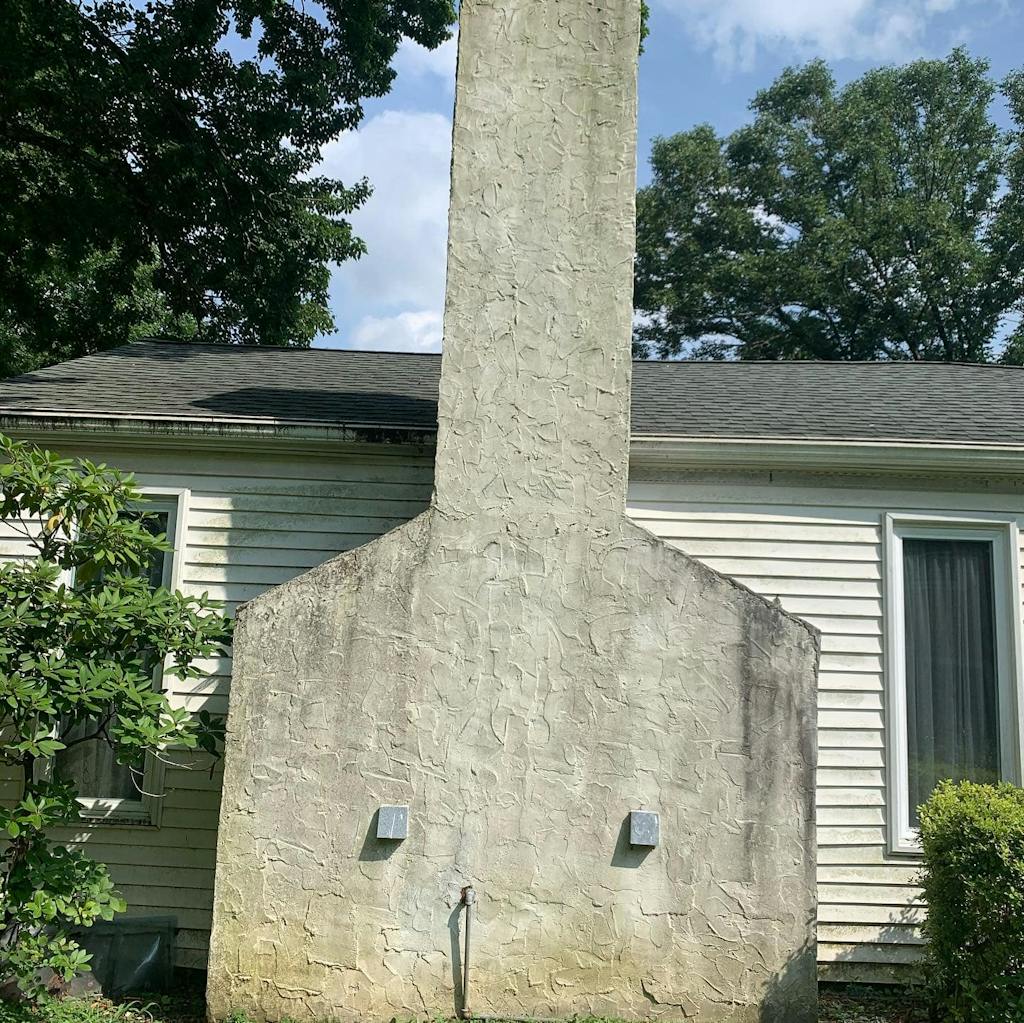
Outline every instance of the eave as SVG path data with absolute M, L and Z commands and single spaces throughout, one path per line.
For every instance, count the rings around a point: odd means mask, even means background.
M 645 467 L 683 470 L 705 468 L 800 470 L 818 472 L 860 472 L 884 474 L 905 474 L 909 472 L 958 475 L 1014 475 L 1024 473 L 1024 445 L 964 444 L 905 440 L 844 439 L 840 440 L 767 438 L 761 437 L 733 438 L 634 436 L 631 442 L 631 462 Z
M 87 436 L 93 443 L 132 447 L 176 447 L 187 441 L 189 446 L 221 450 L 251 450 L 255 442 L 265 449 L 284 453 L 300 449 L 307 454 L 338 454 L 348 450 L 383 452 L 400 447 L 404 455 L 433 453 L 436 430 L 395 424 L 334 423 L 237 417 L 182 418 L 156 415 L 143 417 L 91 415 L 44 412 L 14 412 L 0 410 L 0 431 L 37 443 L 51 442 L 54 437 L 82 439 Z
M 960 444 L 914 440 L 841 439 L 745 437 L 729 438 L 634 435 L 631 441 L 631 463 L 634 469 L 677 471 L 719 468 L 891 474 L 921 473 L 944 475 L 1024 475 L 1024 445 Z M 123 446 L 177 447 L 186 441 L 190 446 L 228 450 L 251 450 L 254 443 L 267 450 L 282 452 L 301 449 L 305 454 L 386 453 L 400 448 L 403 454 L 431 455 L 436 441 L 436 429 L 396 424 L 336 423 L 237 417 L 181 418 L 155 415 L 142 417 L 0 411 L 0 431 L 42 444 L 56 437 L 88 437 L 96 443 Z

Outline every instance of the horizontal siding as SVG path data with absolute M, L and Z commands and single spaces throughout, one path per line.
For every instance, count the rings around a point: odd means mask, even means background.
M 744 479 L 677 473 L 654 481 L 635 476 L 630 488 L 630 513 L 656 534 L 820 628 L 818 820 L 819 952 L 821 975 L 829 979 L 890 980 L 919 957 L 921 911 L 914 861 L 888 856 L 885 843 L 885 722 L 883 692 L 882 511 L 1022 512 L 1024 496 L 980 491 L 970 498 L 921 482 L 919 491 L 896 490 L 881 481 L 861 480 L 849 487 L 793 476 L 775 482 L 765 474 Z M 223 601 L 230 612 L 259 593 L 405 522 L 427 507 L 432 483 L 432 464 L 410 450 L 364 459 L 202 453 L 144 454 L 135 449 L 69 450 L 135 471 L 141 485 L 190 489 L 181 589 Z M 177 915 L 180 965 L 204 966 L 209 941 L 220 778 L 203 763 L 167 769 L 160 828 L 97 824 L 63 831 L 59 836 L 108 864 L 133 913 Z M 171 698 L 181 707 L 226 711 L 231 660 L 224 656 L 203 662 L 210 678 L 172 682 Z M 0 557 L 21 557 L 27 549 L 24 539 L 0 522 Z M 0 774 L 0 800 L 16 796 L 16 779 Z
M 1012 494 L 941 491 L 930 486 L 914 491 L 887 486 L 884 481 L 859 481 L 855 487 L 837 485 L 827 478 L 791 477 L 778 483 L 764 474 L 754 477 L 681 473 L 631 481 L 628 510 L 635 519 L 667 541 L 805 619 L 821 631 L 821 656 L 818 693 L 819 761 L 816 798 L 818 831 L 819 960 L 823 979 L 891 981 L 920 957 L 922 910 L 917 879 L 919 865 L 912 859 L 887 854 L 886 816 L 882 528 L 884 512 L 1004 513 L 1020 517 L 1024 512 L 1024 497 Z
M 33 552 L 29 539 L 24 534 L 28 527 L 19 522 L 0 518 L 0 562 L 31 556 Z M 21 771 L 0 763 L 0 806 L 10 806 L 20 797 L 21 781 Z
M 411 452 L 373 459 L 243 457 L 223 455 L 144 454 L 131 450 L 71 450 L 61 447 L 62 454 L 90 456 L 133 472 L 142 486 L 189 489 L 190 493 L 179 585 L 184 592 L 219 599 L 232 614 L 240 604 L 346 550 L 360 545 L 418 515 L 428 504 L 432 486 L 432 464 Z M 107 864 L 133 915 L 174 915 L 177 919 L 178 965 L 205 968 L 211 920 L 221 776 L 197 755 L 182 754 L 166 769 L 159 827 L 99 824 L 59 830 L 54 836 Z M 187 709 L 226 713 L 231 659 L 223 657 L 204 660 L 199 666 L 212 673 L 207 679 L 167 680 L 172 702 Z M 9 524 L 0 523 L 0 559 L 28 554 L 28 545 Z M 16 798 L 21 786 L 16 778 L 0 774 L 0 800 Z
M 142 485 L 189 488 L 190 497 L 180 589 L 220 600 L 232 615 L 240 604 L 342 552 L 366 543 L 419 514 L 429 504 L 433 466 L 410 457 L 383 462 L 283 461 L 236 462 L 219 459 L 208 461 L 209 472 L 176 472 L 174 463 L 135 469 Z M 220 778 L 199 772 L 169 772 L 160 828 L 147 843 L 148 851 L 160 848 L 157 839 L 170 834 L 162 853 L 178 860 L 159 873 L 159 883 L 139 864 L 107 861 L 129 904 L 139 913 L 166 913 L 171 906 L 178 919 L 179 965 L 205 967 L 211 921 Z M 174 681 L 172 700 L 193 712 L 202 709 L 218 714 L 226 713 L 231 658 L 224 657 L 204 664 L 211 676 L 198 681 Z

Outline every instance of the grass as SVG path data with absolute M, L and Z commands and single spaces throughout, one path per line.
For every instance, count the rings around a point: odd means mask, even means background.
M 158 995 L 117 1001 L 104 998 L 70 998 L 52 1002 L 35 1009 L 0 1001 L 0 1023 L 205 1023 L 205 1011 L 200 993 L 192 991 L 181 995 Z M 822 989 L 819 1023 L 927 1023 L 927 1013 L 921 1003 L 901 991 L 850 987 Z M 245 1017 L 240 1014 L 232 1018 L 231 1023 L 245 1023 Z
M 205 1010 L 201 996 L 191 992 L 182 996 L 156 995 L 130 999 L 116 1000 L 98 997 L 54 999 L 38 1007 L 31 1007 L 0 1001 L 0 1023 L 205 1023 Z

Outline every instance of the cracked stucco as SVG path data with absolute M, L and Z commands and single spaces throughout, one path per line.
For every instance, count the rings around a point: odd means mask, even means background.
M 590 1014 L 800 1023 L 814 1018 L 814 692 L 818 642 L 809 629 L 750 592 L 668 547 L 625 517 L 638 2 L 462 0 L 436 494 L 430 511 L 365 547 L 348 553 L 247 604 L 237 624 L 208 993 L 212 1015 L 240 1008 L 260 1018 L 369 1018 L 449 1013 L 460 1003 L 458 892 L 467 883 L 478 889 L 472 988 L 474 1011 L 539 1016 Z M 410 804 L 410 837 L 396 846 L 374 838 L 374 810 L 391 802 Z M 627 812 L 640 807 L 661 813 L 661 845 L 647 853 L 629 848 Z

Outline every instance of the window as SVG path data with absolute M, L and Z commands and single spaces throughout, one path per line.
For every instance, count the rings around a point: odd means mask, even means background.
M 987 782 L 1018 778 L 1020 729 L 1017 724 L 1017 684 L 1020 605 L 1016 553 L 1018 549 L 1015 523 L 988 520 L 908 519 L 887 518 L 887 611 L 890 847 L 897 852 L 918 852 L 917 810 L 943 778 Z
M 161 785 L 161 770 L 156 761 L 131 767 L 117 763 L 111 749 L 102 741 L 82 743 L 58 754 L 54 765 L 55 775 L 76 782 L 83 817 L 153 823 L 159 803 L 152 798 Z M 147 500 L 144 510 L 149 517 L 148 523 L 153 533 L 164 533 L 173 550 L 158 553 L 146 570 L 151 586 L 177 586 L 186 491 L 144 490 Z M 92 723 L 82 723 L 69 737 L 74 738 L 76 734 L 87 734 L 96 728 Z M 154 661 L 153 668 L 155 684 L 161 683 L 162 666 Z

